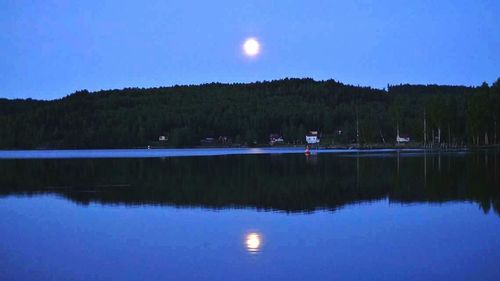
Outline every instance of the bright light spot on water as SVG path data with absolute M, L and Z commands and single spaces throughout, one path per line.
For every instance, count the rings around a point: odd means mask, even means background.
M 261 242 L 261 238 L 259 234 L 254 232 L 253 233 L 249 233 L 246 237 L 246 243 L 247 251 L 251 253 L 255 253 L 259 251 L 260 250 Z

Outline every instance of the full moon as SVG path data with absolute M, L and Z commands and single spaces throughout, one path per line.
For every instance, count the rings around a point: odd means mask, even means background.
M 260 51 L 260 44 L 257 40 L 256 38 L 249 38 L 244 42 L 243 46 L 243 50 L 245 54 L 246 55 L 252 57 L 256 56 Z

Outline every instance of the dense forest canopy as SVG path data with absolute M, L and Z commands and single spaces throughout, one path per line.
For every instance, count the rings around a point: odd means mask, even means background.
M 311 79 L 289 79 L 241 84 L 226 84 L 216 83 L 197 85 L 150 88 L 131 88 L 90 92 L 86 90 L 78 91 L 61 99 L 49 101 L 0 99 L 0 149 L 27 148 L 95 148 L 142 147 L 158 141 L 159 136 L 167 136 L 166 146 L 198 146 L 201 139 L 225 136 L 234 144 L 251 145 L 268 143 L 270 134 L 281 134 L 286 143 L 303 143 L 306 131 L 315 130 L 320 131 L 323 145 L 338 144 L 373 144 L 380 143 L 393 144 L 398 133 L 409 136 L 413 142 L 420 144 L 444 143 L 449 144 L 471 145 L 498 144 L 497 134 L 500 118 L 500 78 L 490 86 L 486 83 L 477 87 L 426 85 L 388 85 L 387 89 L 377 89 L 343 84 L 334 80 L 318 81 Z

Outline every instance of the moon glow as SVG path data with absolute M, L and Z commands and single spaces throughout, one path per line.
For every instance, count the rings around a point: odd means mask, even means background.
M 250 38 L 246 39 L 243 45 L 243 50 L 245 55 L 250 57 L 254 57 L 258 55 L 260 52 L 260 45 L 259 41 L 255 38 Z
M 253 232 L 248 234 L 247 234 L 245 243 L 246 245 L 247 251 L 250 253 L 255 253 L 259 252 L 261 245 L 261 236 L 257 233 Z

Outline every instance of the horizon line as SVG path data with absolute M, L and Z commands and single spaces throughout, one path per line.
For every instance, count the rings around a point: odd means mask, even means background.
M 459 87 L 476 88 L 482 86 L 485 82 L 490 88 L 493 83 L 500 80 L 500 75 L 496 80 L 490 83 L 484 81 L 479 85 L 449 84 L 427 83 L 429 84 L 419 83 L 398 83 L 394 84 L 388 83 L 386 87 L 381 88 L 367 85 L 345 83 L 339 80 L 333 78 L 323 79 L 317 79 L 310 77 L 286 77 L 267 80 L 255 80 L 248 82 L 226 82 L 218 81 L 194 83 L 176 84 L 149 86 L 144 87 L 140 86 L 128 86 L 120 88 L 111 88 L 95 90 L 90 90 L 86 88 L 83 88 L 71 91 L 70 93 L 58 98 L 46 99 L 40 99 L 28 97 L 24 98 L 12 98 L 0 97 L 0 100 L 7 100 L 11 101 L 20 100 L 27 101 L 25 100 L 40 101 L 54 101 L 66 98 L 76 93 L 86 91 L 91 94 L 102 92 L 117 91 L 132 89 L 139 89 L 143 90 L 148 89 L 158 89 L 182 87 L 198 87 L 210 85 L 224 85 L 228 86 L 235 85 L 243 85 L 271 83 L 275 82 L 293 80 L 311 80 L 317 83 L 323 83 L 331 81 L 347 86 L 373 89 L 387 92 L 389 86 L 400 86 L 404 85 L 413 86 L 429 86 L 452 87 Z

